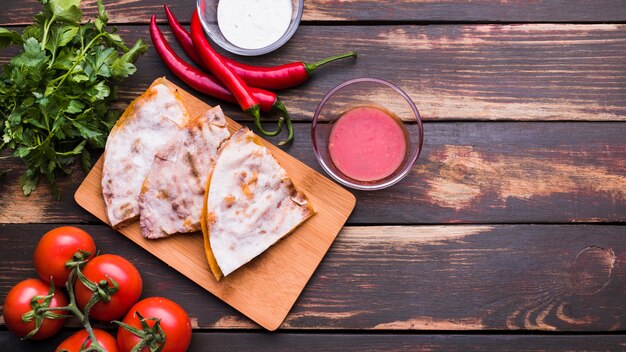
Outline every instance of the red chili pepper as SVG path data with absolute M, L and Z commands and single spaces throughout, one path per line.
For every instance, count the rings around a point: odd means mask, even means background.
M 256 127 L 264 135 L 273 137 L 281 132 L 280 124 L 277 130 L 270 132 L 266 131 L 261 125 L 259 103 L 253 95 L 248 85 L 236 74 L 227 66 L 221 57 L 211 46 L 205 37 L 203 29 L 198 15 L 196 10 L 192 18 L 191 25 L 191 35 L 192 41 L 201 59 L 205 62 L 209 69 L 231 92 L 235 97 L 242 110 L 252 116 Z M 288 139 L 280 143 L 284 144 L 290 141 L 294 134 L 290 131 Z M 288 115 L 285 119 L 289 120 Z M 292 125 L 288 123 L 289 128 Z
M 204 63 L 201 59 L 194 46 L 189 32 L 184 28 L 176 18 L 167 5 L 163 4 L 167 16 L 169 25 L 174 35 L 186 54 L 190 57 L 192 61 L 202 68 L 207 69 L 206 65 Z
M 153 15 L 150 22 L 150 33 L 154 47 L 158 54 L 169 69 L 178 77 L 190 86 L 196 90 L 222 100 L 233 103 L 237 102 L 235 98 L 218 80 L 194 67 L 187 63 L 174 52 L 167 42 L 164 36 L 158 27 L 156 21 L 156 16 Z M 274 110 L 278 111 L 285 116 L 289 127 L 291 123 L 286 109 L 275 93 L 256 88 L 250 88 L 255 98 L 259 101 L 261 110 L 267 112 Z M 293 131 L 290 127 L 290 134 L 285 143 L 293 138 Z M 282 128 L 283 118 L 280 118 L 278 122 L 279 130 Z
M 267 67 L 247 65 L 222 56 L 223 61 L 250 86 L 274 90 L 281 90 L 299 85 L 306 81 L 315 70 L 325 64 L 340 59 L 351 57 L 357 57 L 356 52 L 349 52 L 349 53 L 333 56 L 314 63 L 308 63 L 299 61 L 276 66 Z M 169 24 L 175 36 L 183 49 L 197 65 L 206 69 L 206 65 L 199 56 L 188 31 L 179 23 L 166 4 L 164 6 Z
M 334 56 L 312 63 L 308 63 L 299 61 L 276 66 L 267 67 L 247 65 L 228 58 L 224 57 L 224 61 L 239 75 L 250 85 L 267 89 L 276 90 L 281 90 L 297 86 L 305 82 L 317 68 L 327 63 L 344 58 L 357 56 L 356 51 Z

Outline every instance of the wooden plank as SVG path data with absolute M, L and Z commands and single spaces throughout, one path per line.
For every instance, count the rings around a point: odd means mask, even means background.
M 584 0 L 568 0 L 506 1 L 484 0 L 473 1 L 459 0 L 436 1 L 412 0 L 389 0 L 382 8 L 380 2 L 373 0 L 343 0 L 340 7 L 335 0 L 319 0 L 315 1 L 305 1 L 303 21 L 400 21 L 419 22 L 423 21 L 514 22 L 602 22 L 626 20 L 626 3 L 622 0 L 597 0 L 591 4 Z M 148 0 L 106 0 L 105 4 L 113 23 L 147 23 L 151 14 L 162 11 L 161 4 Z M 30 23 L 32 16 L 42 7 L 34 0 L 24 0 L 17 2 L 4 1 L 0 3 L 0 25 Z M 169 1 L 168 4 L 182 20 L 188 21 L 195 6 L 195 1 Z M 95 0 L 83 0 L 83 9 L 86 14 L 91 16 L 96 13 Z
M 477 222 L 488 223 L 583 222 L 626 221 L 626 123 L 426 123 L 424 150 L 413 172 L 398 184 L 388 189 L 374 192 L 353 191 L 357 198 L 357 206 L 349 220 L 349 224 L 404 224 Z M 59 177 L 59 186 L 63 195 L 60 201 L 55 200 L 45 186 L 40 187 L 29 197 L 23 197 L 17 181 L 23 169 L 19 161 L 14 159 L 0 159 L 0 169 L 12 169 L 0 182 L 0 223 L 87 222 L 100 222 L 77 206 L 73 199 L 73 194 L 85 175 L 78 167 L 70 177 Z M 320 172 L 321 168 L 314 156 L 310 139 L 310 124 L 297 123 L 295 143 L 284 150 Z
M 594 225 L 454 225 L 448 226 L 347 227 L 343 230 L 280 329 L 423 330 L 506 330 L 595 331 L 623 330 L 626 325 L 626 301 L 622 298 L 626 287 L 626 228 L 622 226 Z M 121 235 L 105 226 L 81 226 L 94 236 L 97 246 L 102 252 L 121 255 L 137 265 L 144 279 L 144 297 L 158 295 L 173 299 L 191 314 L 194 327 L 217 329 L 259 329 L 255 324 Z M 32 252 L 40 236 L 55 225 L 0 225 L 0 253 L 3 259 L 0 265 L 0 297 L 5 296 L 9 288 L 22 279 L 34 276 L 31 259 Z
M 119 229 L 122 234 L 175 269 L 268 330 L 274 330 L 281 324 L 354 208 L 356 199 L 352 194 L 264 139 L 258 138 L 254 141 L 267 148 L 283 168 L 297 189 L 305 194 L 315 214 L 290 234 L 240 269 L 218 281 L 213 275 L 208 263 L 202 236 L 174 236 L 156 241 L 146 239 L 142 235 L 138 220 Z M 104 160 L 100 158 L 77 191 L 74 198 L 81 206 L 104 222 L 109 223 L 101 186 Z M 202 116 L 210 107 L 165 79 L 157 79 L 152 86 L 162 84 L 179 94 L 191 116 Z M 242 128 L 239 124 L 226 117 L 228 132 L 233 133 Z
M 626 51 L 626 24 L 603 25 L 533 24 L 527 25 L 378 26 L 310 26 L 302 27 L 288 44 L 276 52 L 259 58 L 241 59 L 249 63 L 273 64 L 302 59 L 314 61 L 330 54 L 356 50 L 360 55 L 356 62 L 351 60 L 334 63 L 319 70 L 309 82 L 297 88 L 279 93 L 294 120 L 310 121 L 317 106 L 324 95 L 341 82 L 357 77 L 374 76 L 390 80 L 405 90 L 416 103 L 425 120 L 545 120 L 626 121 L 626 67 L 623 56 Z M 121 85 L 119 107 L 123 107 L 147 88 L 156 77 L 165 75 L 178 85 L 187 86 L 172 75 L 151 48 L 138 62 L 138 73 Z M 119 33 L 130 41 L 149 38 L 147 26 L 122 26 Z M 226 114 L 238 120 L 247 118 L 236 106 L 225 104 Z M 7 62 L 16 50 L 3 50 L 0 54 L 0 62 Z M 371 92 L 374 100 L 384 103 L 387 97 Z M 204 96 L 204 101 L 213 106 L 220 102 Z M 167 37 L 174 42 L 168 30 Z
M 500 352 L 513 351 L 539 352 L 544 351 L 612 351 L 623 350 L 626 345 L 626 338 L 619 335 L 561 335 L 557 336 L 517 335 L 448 335 L 436 334 L 420 335 L 398 334 L 332 334 L 323 332 L 314 334 L 247 333 L 237 332 L 233 333 L 223 332 L 194 332 L 188 352 L 214 350 L 225 351 L 269 351 L 273 352 L 288 351 L 357 351 L 361 352 L 374 351 L 401 351 L 414 352 L 440 350 L 444 351 L 496 351 Z M 51 350 L 65 338 L 70 335 L 70 331 L 64 331 L 50 340 L 42 341 L 22 341 L 5 331 L 0 331 L 0 349 L 4 351 L 23 352 Z

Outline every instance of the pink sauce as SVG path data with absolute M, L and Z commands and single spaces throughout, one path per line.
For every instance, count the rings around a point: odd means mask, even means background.
M 383 110 L 375 107 L 359 107 L 350 110 L 341 116 L 335 123 L 331 131 L 328 146 L 331 159 L 337 168 L 345 175 L 360 181 L 373 181 L 382 179 L 390 175 L 401 165 L 406 153 L 407 145 L 405 132 L 401 122 Z

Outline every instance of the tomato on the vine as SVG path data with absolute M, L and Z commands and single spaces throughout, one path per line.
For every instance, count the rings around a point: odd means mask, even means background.
M 22 321 L 22 316 L 26 313 L 32 310 L 31 303 L 31 299 L 36 296 L 47 296 L 49 293 L 50 285 L 38 279 L 27 279 L 14 286 L 8 293 L 4 303 L 4 313 L 3 311 L 4 322 L 9 330 L 17 336 L 24 337 L 36 327 L 35 318 L 26 323 Z M 52 336 L 58 332 L 65 323 L 66 319 L 52 319 L 44 318 L 39 330 L 30 338 L 35 340 L 44 339 Z M 64 293 L 57 290 L 51 298 L 49 306 L 51 308 L 67 306 L 68 301 Z M 62 310 L 52 310 L 51 312 L 61 315 L 67 313 Z M 38 303 L 43 304 L 44 299 L 39 299 Z
M 113 280 L 120 286 L 118 291 L 109 295 L 110 301 L 106 302 L 102 299 L 95 304 L 89 312 L 89 316 L 102 321 L 108 321 L 121 318 L 140 297 L 142 290 L 142 280 L 138 271 L 135 266 L 125 259 L 119 256 L 110 254 L 104 254 L 91 259 L 81 271 L 87 279 L 96 284 L 103 283 L 110 288 L 114 287 Z M 79 308 L 83 309 L 90 299 L 93 293 L 80 280 L 76 280 L 74 290 Z
M 142 300 L 133 306 L 124 318 L 122 322 L 138 329 L 142 330 L 140 319 L 137 312 L 145 319 L 152 318 L 160 319 L 160 326 L 164 332 L 166 339 L 161 352 L 171 352 L 186 351 L 190 343 L 192 335 L 191 323 L 189 317 L 183 308 L 171 300 L 161 297 L 151 297 Z M 121 352 L 128 352 L 142 340 L 139 337 L 120 326 L 117 336 L 118 346 Z M 147 320 L 148 326 L 153 327 L 156 322 L 153 320 Z M 149 351 L 149 347 L 144 347 L 140 352 L 145 352 Z
M 69 226 L 64 226 L 53 229 L 42 236 L 34 252 L 34 263 L 36 271 L 39 277 L 47 283 L 52 276 L 55 287 L 64 287 L 71 270 L 66 267 L 66 262 L 72 260 L 75 253 L 81 250 L 90 254 L 85 259 L 93 257 L 96 251 L 94 240 L 89 234 L 80 228 Z
M 66 339 L 56 348 L 55 352 L 65 351 L 70 352 L 80 352 L 83 344 L 87 347 L 91 346 L 92 342 L 86 330 L 83 329 L 70 336 Z M 108 352 L 119 352 L 116 340 L 112 335 L 105 331 L 100 329 L 93 329 L 94 334 L 97 341 L 104 350 Z

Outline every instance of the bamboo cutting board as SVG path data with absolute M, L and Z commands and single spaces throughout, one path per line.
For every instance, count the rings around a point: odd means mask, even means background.
M 211 273 L 203 247 L 202 233 L 181 234 L 158 240 L 148 240 L 141 236 L 138 221 L 118 230 L 124 235 L 169 265 L 268 330 L 274 330 L 279 327 L 331 245 L 355 206 L 355 198 L 352 194 L 267 141 L 261 140 L 286 170 L 295 185 L 307 194 L 317 213 L 291 234 L 270 248 L 252 261 L 218 282 Z M 103 158 L 101 157 L 75 193 L 77 203 L 103 221 L 108 223 L 101 187 Z M 200 115 L 211 107 L 165 79 L 159 79 L 154 83 L 161 82 L 178 90 L 192 116 Z M 242 126 L 227 118 L 230 132 L 236 131 Z

